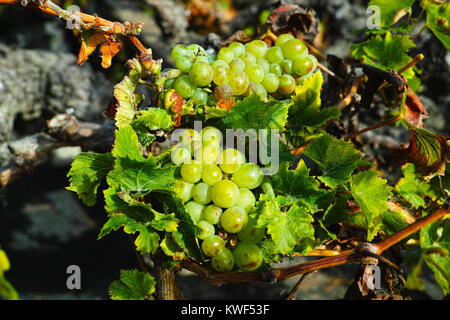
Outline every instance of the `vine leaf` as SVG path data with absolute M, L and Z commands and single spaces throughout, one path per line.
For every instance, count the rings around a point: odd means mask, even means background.
M 390 1 L 391 0 L 371 0 L 368 5 L 371 6 L 377 6 L 380 10 L 380 19 L 381 27 L 389 27 L 397 21 L 409 11 L 411 7 L 415 0 Z
M 421 229 L 420 234 L 420 245 L 422 249 L 427 249 L 430 254 L 427 254 L 424 259 L 428 266 L 434 273 L 436 281 L 441 287 L 445 295 L 450 293 L 450 220 L 444 220 L 443 226 L 440 226 L 440 221 L 436 221 L 435 223 L 428 225 Z M 432 253 L 429 252 L 433 249 Z
M 296 87 L 296 94 L 290 107 L 289 110 L 288 124 L 287 125 L 290 130 L 290 134 L 302 139 L 297 143 L 292 143 L 295 145 L 302 145 L 313 139 L 318 137 L 325 133 L 320 127 L 324 125 L 329 120 L 339 117 L 341 114 L 340 110 L 336 107 L 330 107 L 321 109 L 321 97 L 320 97 L 323 81 L 323 74 L 319 71 L 316 72 L 310 77 L 304 80 L 298 85 Z
M 421 1 L 421 6 L 426 10 L 427 16 L 427 25 L 438 39 L 441 41 L 447 50 L 450 50 L 450 28 L 449 24 L 450 16 L 450 6 L 448 2 L 444 2 L 439 4 L 432 1 Z
M 97 190 L 101 182 L 108 172 L 113 169 L 114 161 L 111 153 L 81 153 L 76 155 L 69 171 L 67 175 L 69 178 L 70 185 L 66 189 L 77 193 L 78 197 L 82 200 L 85 205 L 90 206 L 94 205 L 96 202 Z
M 351 193 L 358 204 L 361 208 L 366 220 L 368 231 L 367 238 L 369 242 L 374 238 L 382 224 L 383 213 L 388 210 L 388 200 L 391 195 L 391 187 L 386 184 L 386 180 L 378 177 L 379 172 L 372 170 L 366 170 L 358 173 L 352 176 L 351 183 Z
M 139 143 L 144 146 L 147 146 L 156 139 L 155 135 L 150 133 L 151 131 L 155 131 L 160 129 L 168 131 L 172 129 L 173 125 L 171 116 L 167 112 L 166 110 L 159 108 L 150 108 L 145 110 L 141 110 L 136 116 L 136 117 L 131 123 L 134 130 L 138 136 Z
M 351 174 L 358 165 L 361 158 L 361 153 L 353 147 L 351 143 L 343 140 L 344 139 L 337 140 L 329 134 L 326 134 L 311 142 L 303 152 L 306 156 L 318 164 L 324 174 L 317 178 L 331 188 L 335 188 L 338 184 L 343 183 L 349 180 Z
M 248 97 L 240 101 L 234 105 L 223 119 L 226 126 L 235 129 L 240 129 L 245 130 L 252 129 L 256 130 L 261 129 L 278 129 L 283 132 L 287 120 L 288 112 L 288 106 L 285 102 L 274 100 L 266 102 L 261 100 L 261 98 L 255 94 L 253 94 Z
M 122 81 L 114 86 L 114 96 L 116 108 L 114 117 L 116 121 L 116 127 L 121 128 L 131 123 L 132 119 L 133 120 L 138 107 L 142 102 L 144 98 L 142 94 L 136 93 L 134 92 L 139 82 L 139 75 L 130 72 L 129 75 L 125 76 Z
M 446 163 L 450 161 L 450 150 L 449 137 L 444 135 L 434 134 L 432 132 L 409 125 L 408 125 L 410 136 L 410 142 L 408 148 L 401 150 L 400 156 L 404 158 L 403 161 L 415 164 L 417 172 L 421 174 L 425 180 L 428 180 L 435 175 L 445 175 Z
M 274 200 L 269 200 L 263 197 L 261 197 L 257 207 L 258 214 L 257 227 L 260 228 L 267 228 L 267 233 L 270 235 L 273 242 L 272 253 L 277 254 L 287 254 L 293 250 L 300 241 L 306 238 L 314 239 L 314 229 L 311 224 L 314 220 L 305 206 L 301 206 L 294 204 L 284 211 L 283 206 L 285 200 L 282 196 Z
M 145 273 L 135 269 L 131 270 L 121 270 L 120 279 L 112 282 L 109 288 L 109 295 L 112 300 L 134 300 L 153 299 L 152 295 L 155 291 L 156 281 L 149 273 Z
M 9 270 L 10 268 L 10 263 L 8 258 L 5 252 L 1 248 L 0 251 L 0 297 L 2 297 L 9 300 L 18 300 L 19 296 L 16 290 L 15 289 L 8 280 L 4 277 L 4 272 Z
M 414 164 L 409 163 L 402 167 L 403 177 L 399 179 L 394 188 L 395 191 L 408 202 L 410 203 L 412 207 L 416 209 L 422 206 L 425 206 L 425 201 L 424 197 L 428 195 L 434 196 L 430 192 L 430 184 L 419 181 L 419 175 L 416 173 Z
M 302 158 L 295 169 L 291 170 L 288 162 L 283 162 L 280 167 L 276 175 L 273 176 L 272 181 L 272 186 L 275 193 L 285 196 L 289 201 L 300 201 L 304 204 L 308 205 L 313 210 L 317 209 L 316 201 L 318 197 L 324 193 L 324 192 L 319 189 L 319 182 L 313 177 L 309 175 L 309 170 L 303 160 Z

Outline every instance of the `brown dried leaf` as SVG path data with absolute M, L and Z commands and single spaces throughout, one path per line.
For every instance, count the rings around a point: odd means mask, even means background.
M 303 8 L 297 5 L 286 4 L 280 6 L 271 13 L 268 18 L 267 23 L 270 27 L 273 33 L 278 35 L 284 33 L 290 32 L 296 37 L 311 40 L 315 37 L 318 31 L 318 23 L 314 11 L 308 8 Z
M 105 68 L 109 68 L 111 65 L 112 58 L 119 52 L 122 46 L 122 42 L 120 41 L 114 41 L 108 40 L 101 45 L 100 49 L 102 56 L 102 67 Z
M 90 54 L 95 51 L 96 47 L 103 42 L 108 40 L 109 36 L 101 32 L 94 32 L 89 30 L 81 33 L 81 45 L 80 50 L 78 56 L 78 62 L 77 60 L 78 65 L 82 65 L 88 58 Z

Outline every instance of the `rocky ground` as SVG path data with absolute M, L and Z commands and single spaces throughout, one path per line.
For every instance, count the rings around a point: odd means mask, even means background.
M 0 244 L 8 253 L 13 267 L 6 275 L 17 289 L 22 299 L 107 299 L 107 289 L 110 283 L 119 277 L 119 269 L 137 268 L 137 261 L 130 238 L 122 232 L 113 233 L 101 240 L 96 240 L 98 232 L 105 220 L 102 202 L 91 208 L 84 207 L 73 193 L 64 189 L 68 184 L 66 175 L 74 155 L 79 152 L 79 148 L 64 148 L 52 152 L 45 163 L 23 179 L 0 190 Z M 100 70 L 97 56 L 81 67 L 76 65 L 77 43 L 62 22 L 30 10 L 0 6 L 0 114 L 0 144 L 41 131 L 47 119 L 53 114 L 72 108 L 80 120 L 99 122 L 107 121 L 102 114 L 112 95 L 112 87 L 124 70 L 123 61 L 116 64 L 107 72 Z M 86 10 L 103 17 L 120 21 L 131 20 L 145 22 L 142 38 L 145 45 L 152 48 L 156 57 L 168 58 L 170 48 L 177 43 L 203 42 L 215 37 L 209 35 L 200 35 L 188 30 L 182 7 L 171 0 L 156 1 L 148 0 L 139 2 L 153 5 L 151 12 L 143 10 L 135 1 L 91 0 Z M 430 114 L 426 127 L 434 131 L 449 134 L 449 106 L 450 98 L 448 94 L 450 57 L 430 34 L 425 33 L 417 39 L 417 52 L 422 52 L 433 61 L 421 66 L 424 76 L 421 81 L 426 84 L 419 93 Z M 291 2 L 313 7 L 320 16 L 328 15 L 330 44 L 326 52 L 343 57 L 347 55 L 351 43 L 361 36 L 351 30 L 363 28 L 366 20 L 366 2 L 345 0 L 325 1 L 298 1 Z M 189 272 L 182 271 L 178 276 L 178 283 L 183 295 L 192 299 L 278 299 L 286 295 L 295 284 L 298 276 L 274 285 L 262 283 L 227 285 L 219 287 L 210 286 Z M 299 299 L 342 299 L 354 276 L 357 265 L 349 265 L 317 272 L 308 276 L 295 297 Z M 267 2 L 237 0 L 236 6 L 242 14 L 232 28 L 239 29 L 248 17 L 254 17 L 260 8 L 267 6 Z M 80 266 L 82 274 L 82 290 L 69 291 L 66 286 L 66 267 L 74 264 Z M 443 295 L 428 272 L 425 276 L 426 292 L 412 294 L 416 297 L 438 299 Z M 404 133 L 393 129 L 377 130 L 377 135 L 398 139 L 404 139 Z M 7 154 L 0 149 L 0 164 L 10 161 Z M 308 258 L 296 258 L 295 261 L 284 261 L 284 265 L 298 262 Z

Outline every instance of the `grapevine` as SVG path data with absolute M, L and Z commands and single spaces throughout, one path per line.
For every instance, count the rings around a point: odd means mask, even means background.
M 373 35 L 368 31 L 368 40 L 353 45 L 351 52 L 352 58 L 343 78 L 323 65 L 324 56 L 295 27 L 276 25 L 300 8 L 288 5 L 276 9 L 250 38 L 232 38 L 216 47 L 194 44 L 177 44 L 169 52 L 174 68 L 163 68 L 164 61 L 154 57 L 151 49 L 145 48 L 138 38 L 143 26 L 138 23 L 119 23 L 80 13 L 81 24 L 77 33 L 81 42 L 78 63 L 82 65 L 97 46 L 102 50 L 102 67 L 107 68 L 120 48 L 119 39 L 127 40 L 137 51 L 136 56 L 126 61 L 127 73 L 114 87 L 113 100 L 106 113 L 114 123 L 114 141 L 109 152 L 83 152 L 76 156 L 68 173 L 68 190 L 73 191 L 88 207 L 96 204 L 99 186 L 107 185 L 100 193 L 105 201 L 106 220 L 98 235 L 98 240 L 119 229 L 131 235 L 142 265 L 144 255 L 154 262 L 154 276 L 145 265 L 141 270 L 122 271 L 121 278 L 110 285 L 109 294 L 112 299 L 139 298 L 177 299 L 180 295 L 174 279 L 177 272 L 185 268 L 213 284 L 258 281 L 274 282 L 347 263 L 360 263 L 363 269 L 373 261 L 398 274 L 411 289 L 421 272 L 416 272 L 405 278 L 390 251 L 395 245 L 407 249 L 413 242 L 422 251 L 418 266 L 424 260 L 431 268 L 444 294 L 450 294 L 448 243 L 450 232 L 448 195 L 450 148 L 447 136 L 426 131 L 422 121 L 429 115 L 416 95 L 417 73 L 414 66 L 425 57 L 419 53 L 413 60 L 407 53 L 411 45 L 408 35 L 391 34 L 389 22 L 384 33 Z M 398 124 L 410 133 L 409 146 L 399 150 L 401 179 L 390 185 L 382 171 L 363 150 L 359 137 L 372 130 Z M 359 112 L 370 107 L 376 94 L 389 101 L 382 121 L 362 129 L 343 129 L 343 123 Z M 69 13 L 50 1 L 30 1 L 29 6 L 67 20 Z M 318 260 L 281 268 L 276 265 L 285 258 L 295 256 L 317 256 Z M 337 100 L 327 105 L 322 100 L 326 81 L 336 81 Z M 445 3 L 433 5 L 423 0 L 424 11 L 449 10 Z M 398 46 L 398 64 L 390 64 L 395 50 L 376 50 Z M 138 89 L 144 87 L 151 96 L 149 101 Z M 124 279 L 133 283 L 124 291 L 122 284 Z M 304 277 L 288 296 L 290 300 Z M 0 1 L 15 5 L 16 1 Z

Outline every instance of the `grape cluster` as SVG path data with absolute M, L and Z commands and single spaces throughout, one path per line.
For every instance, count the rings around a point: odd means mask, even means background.
M 308 50 L 304 43 L 290 34 L 282 34 L 276 40 L 274 46 L 270 47 L 262 40 L 254 40 L 245 44 L 234 42 L 219 50 L 216 57 L 207 54 L 201 46 L 194 44 L 188 46 L 176 45 L 171 52 L 171 57 L 175 61 L 177 69 L 181 70 L 183 74 L 175 79 L 171 79 L 166 82 L 166 88 L 173 88 L 185 99 L 191 99 L 197 106 L 221 100 L 229 100 L 234 96 L 248 95 L 253 92 L 264 99 L 270 94 L 277 96 L 289 95 L 294 92 L 296 83 L 301 79 L 308 76 L 314 72 L 317 66 L 317 59 L 312 55 L 308 54 Z
M 256 227 L 256 222 L 249 215 L 256 202 L 256 198 L 252 190 L 260 186 L 264 178 L 262 170 L 257 164 L 247 163 L 244 154 L 233 148 L 221 149 L 222 132 L 213 126 L 204 127 L 201 132 L 191 129 L 185 129 L 179 139 L 179 143 L 173 150 L 171 154 L 172 161 L 180 167 L 180 178 L 176 180 L 172 187 L 175 193 L 185 204 L 186 211 L 201 231 L 198 235 L 198 239 L 202 241 L 201 248 L 205 255 L 211 258 L 211 267 L 218 272 L 224 272 L 232 270 L 235 265 L 240 269 L 248 271 L 258 269 L 262 262 L 262 252 L 257 244 L 265 237 L 265 230 Z

